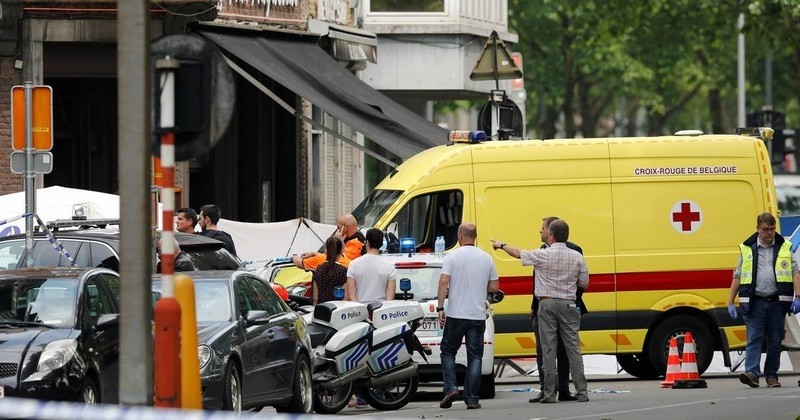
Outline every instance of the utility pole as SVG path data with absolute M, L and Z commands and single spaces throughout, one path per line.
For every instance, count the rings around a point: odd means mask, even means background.
M 118 120 L 120 215 L 121 242 L 120 247 L 120 295 L 121 299 L 119 397 L 120 403 L 128 405 L 153 405 L 153 359 L 151 274 L 150 191 L 150 169 L 151 121 L 150 103 L 151 97 L 150 77 L 149 0 L 121 0 L 117 3 L 118 11 L 117 29 L 118 75 Z
M 740 13 L 737 22 L 737 28 L 738 32 L 737 39 L 737 127 L 746 127 L 745 93 L 745 37 L 743 33 L 745 18 L 743 13 Z

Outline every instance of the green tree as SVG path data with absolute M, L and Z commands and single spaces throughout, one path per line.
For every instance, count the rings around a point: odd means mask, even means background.
M 735 125 L 736 95 L 737 18 L 740 12 L 747 13 L 748 59 L 748 103 L 753 110 L 763 103 L 758 94 L 763 94 L 763 45 L 767 41 L 774 58 L 775 84 L 789 88 L 775 91 L 776 108 L 797 110 L 800 88 L 800 0 L 769 0 L 742 2 L 735 0 L 652 0 L 644 3 L 621 0 L 509 0 L 509 29 L 519 35 L 519 43 L 513 47 L 524 54 L 526 74 L 528 123 L 541 137 L 550 138 L 556 136 L 559 118 L 563 118 L 563 129 L 566 136 L 605 136 L 613 129 L 625 135 L 637 135 L 642 111 L 646 122 L 645 130 L 650 134 L 664 134 L 683 128 L 698 128 L 713 132 L 730 132 Z

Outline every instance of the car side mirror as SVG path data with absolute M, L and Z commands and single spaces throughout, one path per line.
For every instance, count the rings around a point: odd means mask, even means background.
M 487 294 L 487 301 L 491 304 L 493 304 L 501 302 L 504 298 L 504 292 L 501 290 L 499 290 L 495 292 L 491 292 Z
M 102 314 L 98 319 L 96 325 L 93 327 L 98 331 L 103 331 L 119 327 L 119 314 Z
M 249 310 L 246 314 L 246 321 L 248 325 L 256 325 L 265 324 L 269 322 L 269 315 L 267 311 L 259 310 Z

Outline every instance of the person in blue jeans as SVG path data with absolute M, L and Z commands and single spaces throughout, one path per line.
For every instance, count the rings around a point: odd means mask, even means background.
M 738 377 L 742 383 L 754 388 L 759 386 L 761 351 L 765 335 L 767 342 L 767 353 L 764 368 L 767 386 L 772 388 L 781 386 L 777 373 L 780 367 L 781 342 L 783 338 L 786 313 L 800 313 L 800 270 L 791 250 L 791 243 L 775 232 L 776 220 L 771 213 L 763 213 L 757 216 L 757 231 L 739 245 L 740 257 L 734 273 L 727 305 L 730 316 L 736 319 L 738 315 L 734 302 L 737 293 L 747 332 L 747 339 L 745 359 L 745 371 Z
M 441 344 L 441 361 L 444 386 L 444 397 L 440 403 L 440 408 L 450 408 L 458 393 L 455 371 L 455 358 L 463 339 L 466 343 L 467 357 L 467 369 L 464 385 L 464 399 L 467 409 L 480 409 L 479 396 L 483 351 L 483 335 L 485 330 L 487 293 L 499 291 L 498 275 L 492 259 L 487 253 L 475 246 L 478 231 L 473 223 L 465 222 L 459 226 L 458 235 L 459 248 L 448 253 L 444 258 L 438 288 L 438 305 L 437 309 L 439 321 L 444 328 Z M 448 298 L 447 307 L 444 299 Z

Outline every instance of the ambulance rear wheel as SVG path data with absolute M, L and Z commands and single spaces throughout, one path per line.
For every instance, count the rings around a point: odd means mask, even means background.
M 638 353 L 636 354 L 620 354 L 616 356 L 618 363 L 623 370 L 630 375 L 642 379 L 656 379 L 659 375 L 653 368 L 652 364 L 644 353 Z
M 708 328 L 697 318 L 687 315 L 675 315 L 666 319 L 655 328 L 648 342 L 648 356 L 656 373 L 662 376 L 666 373 L 666 365 L 670 339 L 674 337 L 678 342 L 679 354 L 683 357 L 684 340 L 686 332 L 691 332 L 694 341 L 698 373 L 702 375 L 710 365 L 713 356 L 714 344 L 712 336 Z

